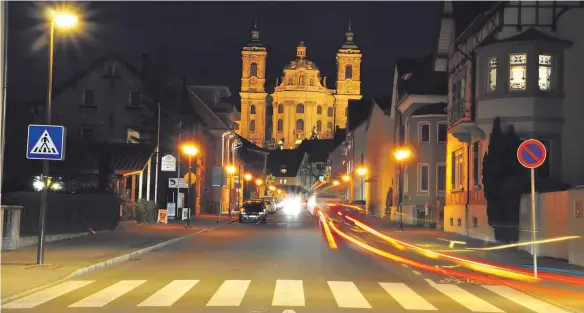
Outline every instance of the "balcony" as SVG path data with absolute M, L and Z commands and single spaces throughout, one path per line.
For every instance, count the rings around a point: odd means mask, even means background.
M 461 100 L 454 103 L 450 103 L 447 109 L 448 117 L 448 129 L 452 128 L 463 122 L 471 122 L 471 116 L 469 106 L 466 102 Z
M 486 134 L 472 121 L 469 103 L 461 100 L 450 104 L 447 109 L 448 115 L 448 132 L 458 139 L 459 141 L 469 143 L 477 139 L 484 139 Z

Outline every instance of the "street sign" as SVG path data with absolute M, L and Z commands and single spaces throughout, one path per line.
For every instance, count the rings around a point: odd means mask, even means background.
M 184 180 L 187 185 L 194 184 L 196 181 L 196 175 L 194 173 L 190 172 L 184 175 Z
M 533 169 L 538 167 L 542 165 L 546 159 L 547 153 L 545 146 L 539 141 L 535 139 L 529 139 L 522 142 L 517 151 L 517 157 L 521 165 L 527 168 Z
M 537 235 L 536 218 L 537 220 L 536 211 L 535 186 L 535 171 L 534 169 L 542 165 L 545 161 L 547 154 L 545 146 L 539 141 L 535 139 L 529 139 L 521 143 L 517 151 L 517 157 L 521 165 L 530 169 L 531 175 L 531 211 L 532 233 L 532 243 L 531 247 L 533 259 L 533 275 L 536 279 L 538 277 L 537 262 Z
M 212 186 L 224 186 L 225 184 L 224 176 L 224 172 L 222 168 L 220 167 L 213 167 L 212 170 Z
M 164 156 L 161 159 L 161 171 L 168 171 L 172 172 L 176 171 L 177 166 L 176 165 L 176 158 L 172 155 L 169 154 Z
M 186 188 L 190 187 L 186 183 L 184 179 L 185 178 L 169 178 L 169 188 Z
M 39 125 L 31 124 L 28 126 L 27 147 L 27 159 L 54 160 L 62 161 L 65 157 L 65 126 L 47 125 Z

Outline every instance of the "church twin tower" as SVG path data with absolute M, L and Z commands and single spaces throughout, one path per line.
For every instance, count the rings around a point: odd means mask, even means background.
M 281 77 L 277 78 L 274 92 L 268 95 L 265 88 L 266 80 L 265 74 L 266 68 L 267 50 L 260 40 L 260 33 L 256 22 L 251 32 L 251 40 L 242 48 L 241 108 L 241 118 L 238 124 L 237 133 L 259 146 L 271 149 L 281 147 L 285 149 L 294 149 L 303 139 L 318 138 L 332 138 L 336 127 L 345 128 L 347 120 L 349 99 L 361 99 L 361 89 L 360 70 L 362 54 L 355 42 L 350 23 L 345 36 L 345 42 L 337 53 L 337 77 L 335 89 L 328 89 L 326 77 L 322 78 L 316 64 L 306 58 L 307 49 L 303 42 L 298 45 L 295 59 L 285 66 Z

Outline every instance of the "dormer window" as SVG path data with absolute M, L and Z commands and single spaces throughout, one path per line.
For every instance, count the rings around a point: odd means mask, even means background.
M 106 64 L 104 70 L 105 71 L 104 76 L 109 77 L 115 77 L 116 75 L 116 68 L 115 64 Z
M 552 55 L 539 55 L 538 79 L 539 89 L 543 91 L 549 91 L 551 88 L 551 84 L 552 62 Z
M 527 54 L 523 53 L 524 54 L 511 54 L 509 58 L 509 62 L 510 66 L 509 69 L 510 73 L 509 84 L 509 90 L 526 90 L 527 70 Z

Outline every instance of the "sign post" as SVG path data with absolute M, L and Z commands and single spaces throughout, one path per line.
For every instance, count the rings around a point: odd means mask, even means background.
M 522 142 L 517 151 L 517 157 L 521 165 L 530 169 L 531 175 L 531 200 L 532 234 L 532 244 L 533 266 L 533 274 L 536 279 L 538 277 L 537 266 L 536 236 L 536 214 L 535 191 L 535 168 L 540 167 L 544 162 L 547 155 L 547 151 L 543 143 L 535 139 L 529 139 Z

